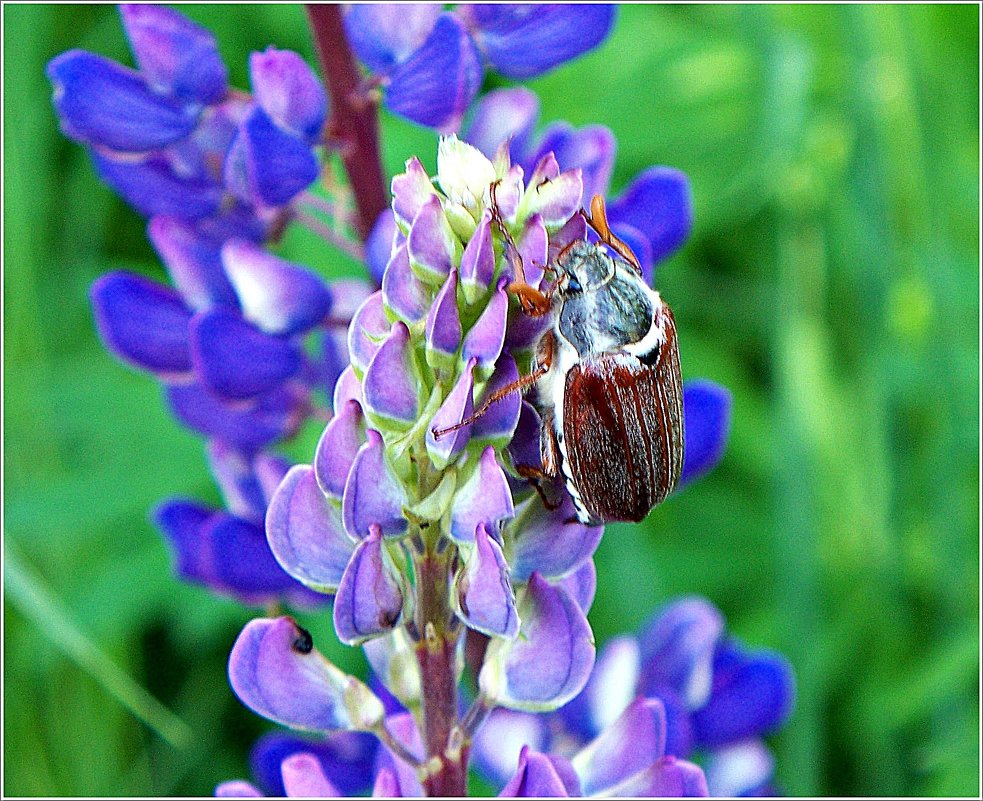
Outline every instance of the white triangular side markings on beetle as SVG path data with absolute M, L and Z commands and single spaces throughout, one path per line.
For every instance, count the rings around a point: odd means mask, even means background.
M 658 292 L 639 282 L 651 300 L 653 311 L 653 317 L 649 330 L 642 339 L 635 343 L 624 345 L 623 351 L 638 357 L 641 361 L 658 347 L 666 342 L 665 319 L 662 313 L 664 304 Z

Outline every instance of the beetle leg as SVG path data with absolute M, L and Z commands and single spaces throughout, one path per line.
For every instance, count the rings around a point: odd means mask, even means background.
M 615 235 L 611 230 L 607 219 L 604 198 L 599 194 L 595 194 L 592 198 L 590 206 L 592 211 L 589 215 L 581 208 L 580 213 L 587 223 L 598 235 L 602 241 L 613 249 L 634 267 L 637 274 L 641 275 L 641 266 L 637 257 L 626 243 Z
M 488 397 L 477 411 L 457 424 L 441 429 L 431 428 L 431 432 L 436 440 L 446 434 L 460 429 L 473 423 L 487 412 L 491 405 L 516 392 L 522 392 L 549 372 L 553 359 L 553 336 L 551 330 L 543 338 L 542 343 L 537 354 L 537 364 L 535 368 L 530 374 L 523 376 L 498 390 Z
M 532 466 L 518 465 L 515 468 L 519 475 L 528 480 L 539 496 L 541 501 L 546 509 L 551 512 L 559 508 L 562 504 L 562 493 L 551 499 L 544 489 L 544 483 L 552 484 L 552 478 L 541 470 Z
M 490 186 L 490 192 L 492 221 L 496 224 L 505 242 L 505 253 L 513 269 L 514 280 L 507 286 L 507 291 L 516 296 L 524 312 L 531 316 L 542 316 L 549 312 L 551 308 L 550 294 L 546 294 L 529 284 L 526 279 L 522 259 L 517 246 L 503 219 L 497 201 L 497 189 L 500 179 L 493 182 Z

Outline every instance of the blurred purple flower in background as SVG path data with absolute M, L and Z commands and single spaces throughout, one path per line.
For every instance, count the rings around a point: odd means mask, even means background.
M 225 782 L 219 796 L 457 795 L 465 791 L 470 758 L 507 795 L 707 795 L 764 791 L 771 780 L 772 757 L 760 739 L 787 718 L 793 693 L 790 667 L 776 654 L 748 652 L 723 634 L 721 615 L 707 602 L 689 598 L 669 606 L 639 637 L 612 640 L 597 655 L 588 616 L 598 578 L 593 561 L 604 527 L 580 524 L 565 488 L 535 485 L 526 478 L 542 463 L 538 407 L 513 391 L 485 409 L 485 401 L 532 371 L 535 346 L 552 319 L 524 314 L 509 291 L 520 261 L 530 286 L 548 289 L 550 261 L 568 244 L 589 235 L 580 211 L 586 197 L 608 193 L 617 143 L 608 128 L 551 123 L 535 136 L 539 100 L 524 87 L 494 90 L 476 102 L 460 140 L 455 134 L 477 97 L 486 67 L 515 80 L 541 74 L 598 46 L 614 24 L 614 8 L 602 5 L 380 5 L 308 9 L 331 97 L 298 54 L 270 48 L 249 58 L 251 93 L 231 89 L 212 34 L 175 11 L 155 6 L 123 5 L 120 13 L 138 68 L 130 69 L 95 54 L 70 50 L 48 64 L 62 130 L 88 148 L 99 176 L 140 213 L 174 287 L 122 270 L 99 277 L 90 291 L 99 335 L 117 358 L 158 378 L 174 416 L 207 439 L 208 462 L 226 508 L 175 497 L 160 503 L 152 516 L 171 546 L 179 576 L 247 604 L 313 606 L 331 600 L 334 634 L 345 644 L 362 647 L 374 673 L 369 684 L 345 673 L 315 649 L 311 635 L 288 616 L 255 619 L 242 630 L 229 658 L 230 685 L 246 707 L 305 736 L 270 733 L 253 750 L 257 783 Z M 665 166 L 641 172 L 608 207 L 612 229 L 636 251 L 647 277 L 685 241 L 693 222 L 686 176 Z M 711 470 L 722 457 L 730 426 L 731 394 L 710 380 L 695 380 L 684 387 L 685 453 L 681 485 Z M 391 111 L 441 132 L 434 177 L 415 156 L 391 182 L 391 206 L 383 212 L 375 112 L 380 98 Z M 373 280 L 333 282 L 268 250 L 295 221 L 364 261 Z M 298 465 L 273 451 L 312 418 L 326 423 L 313 455 Z M 332 148 L 345 166 L 350 185 L 313 187 Z M 349 217 L 343 193 L 355 199 L 356 218 Z M 475 686 L 459 688 L 466 667 Z

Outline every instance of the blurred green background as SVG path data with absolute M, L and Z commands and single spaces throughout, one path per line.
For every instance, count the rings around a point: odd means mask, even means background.
M 624 6 L 612 37 L 594 53 L 531 84 L 542 98 L 542 119 L 611 126 L 620 142 L 613 190 L 650 164 L 672 164 L 691 176 L 696 204 L 695 234 L 656 276 L 678 317 L 684 377 L 710 376 L 734 392 L 733 430 L 726 458 L 715 472 L 660 508 L 643 526 L 611 526 L 598 551 L 599 590 L 591 618 L 599 641 L 639 626 L 659 603 L 678 593 L 703 593 L 720 606 L 745 642 L 787 653 L 799 678 L 797 708 L 788 726 L 774 739 L 779 784 L 791 795 L 976 795 L 979 791 L 979 141 L 978 6 Z M 148 522 L 148 508 L 171 493 L 218 501 L 198 440 L 167 417 L 155 382 L 116 363 L 97 343 L 86 294 L 93 278 L 121 266 L 163 278 L 138 217 L 97 181 L 83 149 L 60 136 L 43 65 L 60 51 L 77 46 L 128 61 L 121 25 L 112 6 L 4 6 L 4 336 L 5 601 L 4 606 L 4 795 L 201 795 L 223 779 L 247 775 L 247 746 L 270 725 L 243 709 L 226 686 L 226 656 L 241 626 L 256 613 L 174 580 L 164 542 Z M 313 55 L 302 9 L 290 6 L 188 6 L 184 11 L 215 30 L 237 86 L 247 86 L 246 53 L 272 43 Z M 434 166 L 435 135 L 387 115 L 382 125 L 386 167 L 390 175 L 414 152 Z M 357 268 L 304 234 L 291 234 L 282 250 L 334 276 Z M 325 616 L 304 618 L 322 649 L 348 668 L 362 666 L 358 653 L 334 645 Z M 305 430 L 293 452 L 308 459 L 317 430 Z

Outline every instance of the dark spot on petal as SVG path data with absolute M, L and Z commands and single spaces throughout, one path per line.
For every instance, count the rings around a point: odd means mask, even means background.
M 297 636 L 290 646 L 297 652 L 305 655 L 310 653 L 313 649 L 313 640 L 311 634 L 304 628 L 297 626 Z

